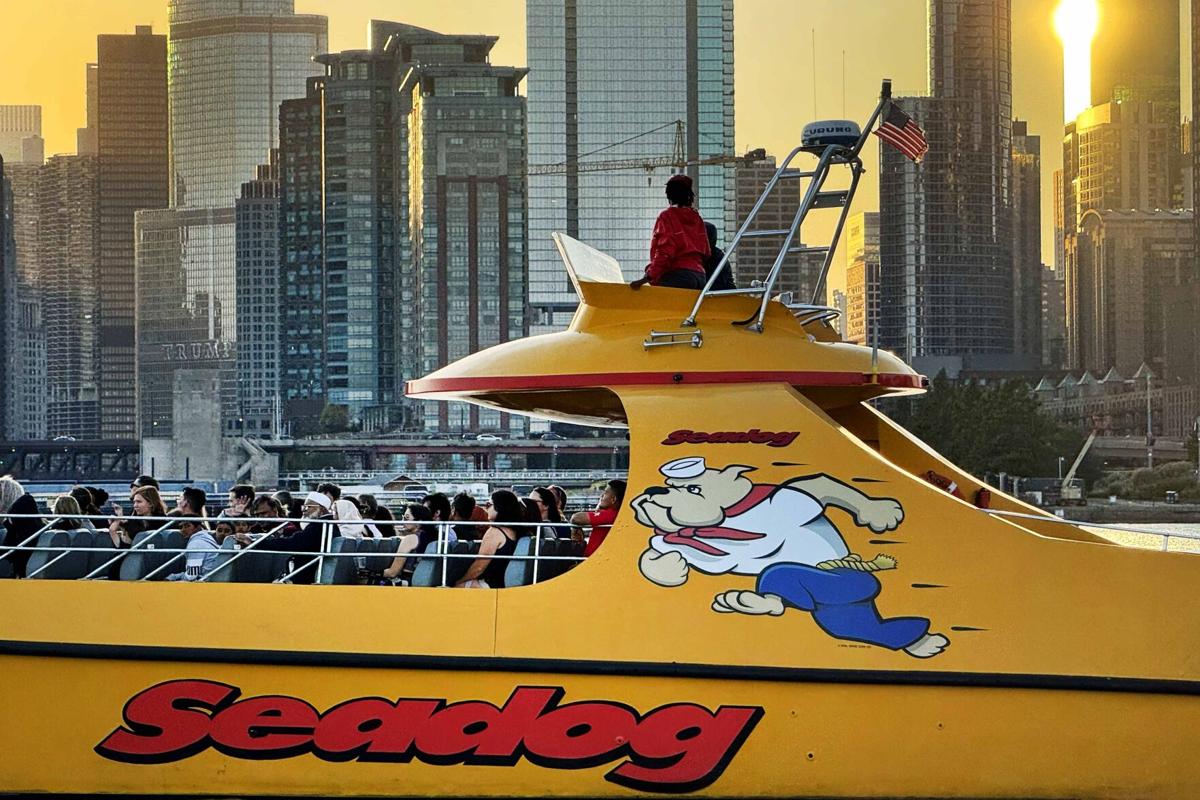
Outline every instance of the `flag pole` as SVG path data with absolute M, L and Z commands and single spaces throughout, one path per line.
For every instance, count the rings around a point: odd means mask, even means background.
M 868 266 L 864 262 L 864 269 L 867 273 L 865 284 L 865 312 L 870 326 L 872 351 L 871 360 L 871 367 L 872 383 L 878 383 L 878 348 L 879 322 L 878 317 L 881 304 L 878 300 L 878 283 L 882 262 L 880 261 L 873 273 L 865 268 Z M 891 98 L 891 79 L 886 79 L 882 82 L 881 93 L 881 110 Z M 873 314 L 872 305 L 872 299 L 873 295 L 877 299 Z

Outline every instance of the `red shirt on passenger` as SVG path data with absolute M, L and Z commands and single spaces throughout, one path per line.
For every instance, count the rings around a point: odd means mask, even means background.
M 591 533 L 584 550 L 584 556 L 590 556 L 601 545 L 608 533 L 617 515 L 617 509 L 612 507 L 588 511 L 588 522 L 591 527 Z
M 671 206 L 660 213 L 655 224 L 650 251 L 650 261 L 645 271 L 651 285 L 657 285 L 666 273 L 675 270 L 690 270 L 705 276 L 704 264 L 710 253 L 708 238 L 702 218 L 693 208 L 684 206 Z

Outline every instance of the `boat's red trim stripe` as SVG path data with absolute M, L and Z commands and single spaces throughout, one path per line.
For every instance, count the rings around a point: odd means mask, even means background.
M 874 375 L 858 372 L 820 371 L 721 371 L 717 372 L 638 372 L 444 378 L 422 378 L 407 383 L 407 394 L 412 395 L 452 392 L 507 391 L 641 385 L 699 384 L 779 383 L 797 386 L 862 386 L 874 383 L 887 388 L 924 388 L 925 378 L 919 375 L 891 373 Z

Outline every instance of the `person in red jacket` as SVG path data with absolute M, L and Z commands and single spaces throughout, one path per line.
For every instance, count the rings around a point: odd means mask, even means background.
M 631 283 L 632 288 L 637 289 L 648 283 L 652 285 L 699 290 L 706 284 L 705 263 L 710 254 L 708 236 L 702 219 L 692 206 L 695 197 L 690 176 L 679 174 L 671 177 L 666 184 L 666 194 L 670 206 L 660 213 L 655 225 L 650 250 L 650 262 L 645 269 L 645 275 Z

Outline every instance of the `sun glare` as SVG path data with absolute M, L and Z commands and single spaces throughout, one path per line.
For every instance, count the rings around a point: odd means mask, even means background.
M 1099 12 L 1097 0 L 1061 0 L 1054 13 L 1054 25 L 1063 47 L 1064 115 L 1067 122 L 1075 119 L 1080 113 L 1091 105 L 1090 91 L 1091 55 L 1091 45 L 1099 24 Z

